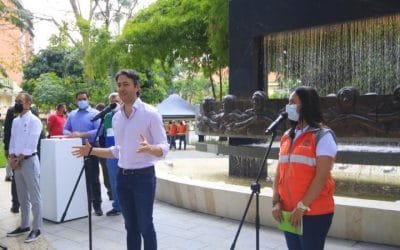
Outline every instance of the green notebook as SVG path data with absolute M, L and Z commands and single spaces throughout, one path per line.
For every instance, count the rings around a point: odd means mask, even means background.
M 278 224 L 278 229 L 288 232 L 300 235 L 302 235 L 302 221 L 301 224 L 299 227 L 295 227 L 291 225 L 290 220 L 291 212 L 283 211 L 282 212 L 282 222 Z

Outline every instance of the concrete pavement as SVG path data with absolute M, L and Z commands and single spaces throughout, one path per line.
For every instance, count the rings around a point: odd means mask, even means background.
M 239 221 L 212 216 L 172 206 L 168 204 L 156 201 L 154 212 L 154 220 L 157 233 L 159 249 L 171 250 L 206 249 L 229 249 L 231 245 L 239 225 Z M 83 218 L 59 224 L 44 221 L 42 237 L 35 242 L 27 244 L 22 242 L 26 236 L 14 237 L 6 237 L 6 232 L 11 230 L 18 226 L 20 215 L 10 213 L 10 182 L 4 182 L 5 169 L 0 169 L 0 176 L 0 220 L 0 244 L 6 246 L 10 249 L 36 249 L 40 250 L 47 249 L 74 250 L 89 249 L 88 228 L 88 218 Z M 106 250 L 112 249 L 119 250 L 126 249 L 125 237 L 126 237 L 122 216 L 111 217 L 103 216 L 99 217 L 92 215 L 93 229 L 93 249 Z M 375 250 L 389 250 L 400 249 L 399 247 L 380 245 L 362 242 L 358 242 L 333 238 L 327 238 L 326 249 L 334 250 L 366 249 Z M 285 241 L 282 233 L 274 228 L 260 227 L 260 249 L 286 249 Z M 256 243 L 255 229 L 253 224 L 245 224 L 241 232 L 235 249 L 255 249 Z M 111 202 L 105 197 L 107 193 L 103 192 L 103 211 L 105 212 L 111 209 Z M 170 153 L 167 160 L 172 161 L 176 158 L 182 158 L 182 154 L 178 151 Z M 201 155 L 207 159 L 213 155 Z M 192 153 L 198 155 L 198 151 Z

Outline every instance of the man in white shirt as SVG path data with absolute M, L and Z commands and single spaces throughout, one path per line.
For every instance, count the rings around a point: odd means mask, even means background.
M 37 153 L 37 145 L 42 129 L 42 124 L 39 118 L 34 115 L 30 110 L 32 102 L 32 97 L 26 92 L 20 92 L 15 99 L 14 111 L 20 115 L 13 119 L 9 149 L 9 163 L 15 172 L 15 178 L 17 189 L 18 199 L 20 204 L 21 214 L 21 221 L 20 226 L 11 232 L 7 233 L 7 236 L 11 237 L 20 235 L 30 231 L 30 205 L 32 206 L 33 220 L 32 229 L 25 241 L 28 243 L 34 241 L 40 237 L 42 224 L 42 204 L 39 183 L 40 169 L 40 165 Z
M 82 146 L 74 147 L 73 154 L 79 157 L 84 156 L 93 155 L 105 158 L 118 158 L 117 191 L 122 212 L 125 222 L 125 227 L 127 231 L 127 246 L 128 250 L 140 249 L 143 236 L 144 249 L 149 250 L 157 249 L 157 245 L 156 234 L 153 223 L 153 209 L 155 194 L 156 181 L 154 165 L 157 160 L 167 154 L 169 147 L 161 116 L 154 107 L 142 102 L 139 97 L 140 89 L 139 76 L 134 70 L 121 70 L 116 76 L 119 96 L 124 104 L 121 107 L 113 116 L 112 125 L 114 131 L 115 141 L 115 146 L 108 148 L 94 148 L 88 143 Z

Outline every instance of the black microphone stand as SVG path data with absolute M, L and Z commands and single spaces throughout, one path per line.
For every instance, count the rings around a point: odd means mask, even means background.
M 92 196 L 92 188 L 90 184 L 89 184 L 86 179 L 87 198 L 88 212 L 89 236 L 89 249 L 92 250 L 92 218 L 91 214 Z M 86 167 L 86 162 L 88 161 L 89 157 L 84 157 L 84 163 L 82 167 L 79 175 L 76 182 L 75 183 L 73 190 L 71 194 L 64 212 L 61 219 L 61 223 L 65 221 L 64 220 L 76 190 L 79 183 L 82 175 Z M 94 140 L 95 141 L 97 140 L 103 124 L 103 118 L 105 117 L 101 117 L 101 121 L 96 133 Z
M 246 207 L 243 216 L 241 220 L 237 231 L 233 242 L 230 249 L 234 250 L 239 235 L 242 227 L 244 223 L 246 216 L 253 198 L 254 194 L 256 194 L 256 213 L 255 217 L 256 237 L 256 249 L 259 250 L 259 235 L 260 225 L 259 206 L 259 202 L 260 186 L 259 181 L 263 172 L 265 164 L 276 136 L 276 132 L 274 128 L 271 132 L 272 134 L 268 149 L 267 150 L 264 156 L 261 164 L 259 168 L 258 174 L 255 181 L 251 184 L 251 188 L 252 192 L 250 196 Z

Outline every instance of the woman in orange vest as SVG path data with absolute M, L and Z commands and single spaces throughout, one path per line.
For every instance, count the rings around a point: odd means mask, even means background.
M 291 94 L 286 110 L 291 127 L 281 138 L 279 158 L 273 189 L 273 205 L 272 214 L 275 220 L 282 222 L 286 214 L 290 224 L 295 228 L 302 228 L 301 233 L 284 229 L 285 236 L 288 249 L 305 250 L 322 250 L 332 221 L 334 210 L 334 183 L 331 173 L 337 151 L 337 145 L 333 131 L 323 126 L 323 116 L 320 108 L 319 97 L 315 89 L 308 87 L 299 87 Z

